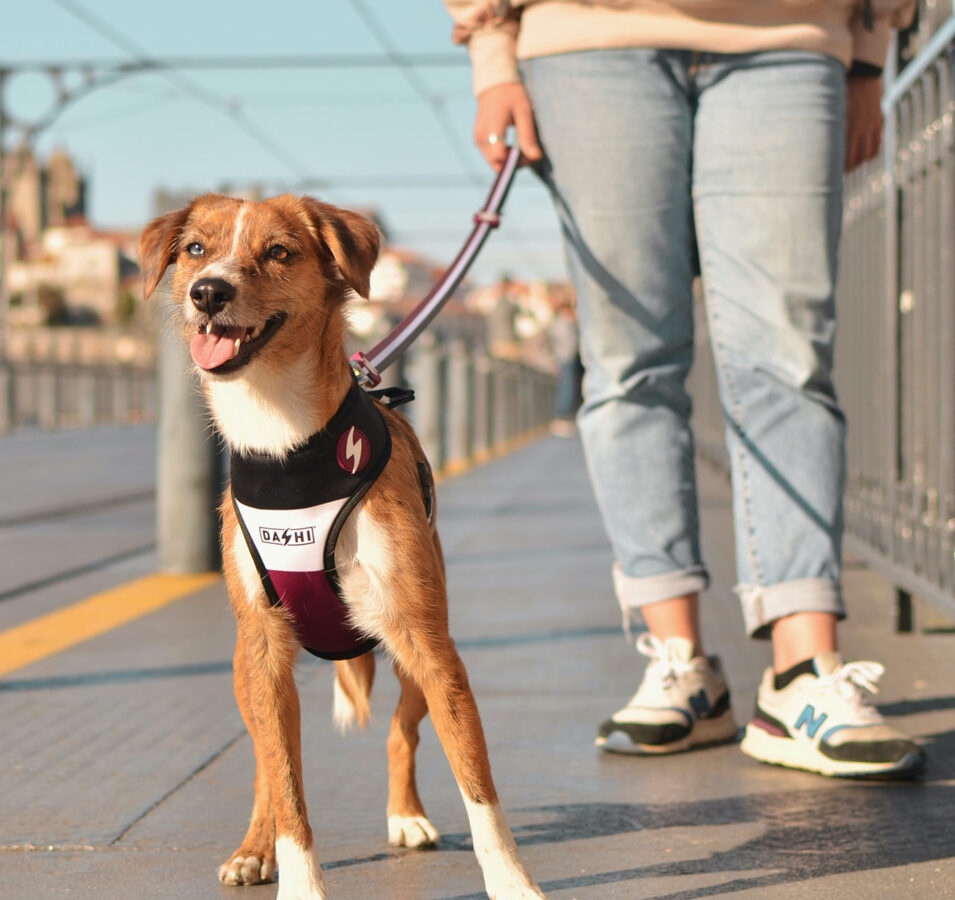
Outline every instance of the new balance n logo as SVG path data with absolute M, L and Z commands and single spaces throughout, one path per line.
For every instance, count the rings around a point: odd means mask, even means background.
M 808 703 L 799 716 L 795 724 L 795 730 L 798 732 L 801 727 L 805 725 L 806 732 L 809 738 L 812 739 L 820 727 L 828 717 L 826 713 L 821 713 L 816 718 L 814 707 Z

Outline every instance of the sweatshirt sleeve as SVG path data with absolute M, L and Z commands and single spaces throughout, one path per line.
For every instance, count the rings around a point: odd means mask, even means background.
M 519 23 L 518 16 L 510 10 L 508 3 L 500 0 L 445 0 L 445 4 L 454 21 L 453 42 L 467 46 L 472 66 L 472 85 L 475 96 L 496 85 L 521 81 L 516 56 L 516 46 Z
M 911 22 L 918 0 L 904 0 L 895 4 L 893 9 L 880 15 L 876 15 L 871 22 L 867 22 L 862 10 L 857 11 L 850 24 L 853 42 L 852 53 L 853 62 L 857 61 L 882 68 L 885 63 L 892 30 L 906 27 Z

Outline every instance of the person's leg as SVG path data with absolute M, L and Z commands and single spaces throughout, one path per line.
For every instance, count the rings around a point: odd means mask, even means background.
M 556 55 L 527 61 L 524 72 L 546 158 L 540 170 L 553 194 L 564 236 L 569 272 L 576 289 L 581 354 L 584 365 L 583 402 L 577 418 L 592 482 L 615 557 L 615 589 L 625 610 L 699 591 L 708 578 L 700 560 L 692 438 L 689 428 L 690 399 L 683 385 L 693 357 L 692 287 L 694 250 L 689 180 L 692 115 L 678 72 L 665 53 L 635 50 L 608 50 Z
M 837 636 L 836 631 L 837 617 L 834 613 L 816 612 L 798 612 L 776 619 L 771 626 L 771 633 L 773 648 L 774 669 L 776 673 L 782 673 L 809 658 L 825 653 L 837 651 Z
M 836 621 L 844 616 L 840 581 L 845 422 L 832 384 L 836 259 L 842 211 L 845 72 L 834 59 L 808 53 L 770 53 L 717 58 L 700 70 L 693 191 L 708 318 L 724 408 L 733 481 L 739 593 L 749 634 L 774 640 L 774 666 L 766 670 L 758 692 L 756 715 L 746 730 L 743 751 L 763 761 L 847 777 L 907 775 L 921 767 L 921 753 L 909 739 L 887 725 L 864 696 L 883 671 L 877 663 L 843 663 L 836 651 Z
M 641 611 L 648 630 L 662 641 L 675 637 L 690 642 L 694 649 L 694 657 L 702 654 L 702 638 L 700 629 L 699 594 L 690 594 L 642 606 Z
M 805 612 L 844 616 L 840 586 L 845 422 L 831 381 L 835 330 L 834 286 L 841 215 L 845 73 L 839 62 L 821 55 L 794 52 L 704 58 L 695 143 L 693 190 L 705 301 L 724 412 L 733 481 L 738 587 L 748 633 L 769 638 L 774 621 Z
M 727 688 L 714 661 L 701 655 L 696 595 L 708 582 L 700 556 L 693 442 L 689 427 L 690 401 L 684 385 L 693 352 L 692 287 L 695 255 L 689 177 L 693 126 L 692 105 L 686 91 L 688 54 L 638 50 L 605 50 L 540 58 L 525 64 L 525 76 L 546 158 L 541 170 L 553 194 L 563 229 L 570 274 L 576 288 L 584 382 L 578 424 L 597 501 L 615 554 L 614 587 L 625 616 L 640 608 L 650 631 L 637 645 L 651 659 L 641 688 L 628 704 L 600 726 L 598 744 L 614 750 L 610 737 L 649 752 L 667 752 L 734 736 Z

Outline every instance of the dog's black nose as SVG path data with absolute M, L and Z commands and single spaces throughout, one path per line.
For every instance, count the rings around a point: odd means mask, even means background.
M 221 278 L 203 278 L 196 281 L 192 286 L 189 293 L 193 303 L 197 309 L 210 315 L 214 315 L 235 298 L 236 291 L 233 285 Z

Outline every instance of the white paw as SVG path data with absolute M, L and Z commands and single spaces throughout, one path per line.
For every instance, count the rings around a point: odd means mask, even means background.
M 511 883 L 495 887 L 485 886 L 490 900 L 547 900 L 546 896 L 539 887 L 531 882 L 523 882 L 521 883 Z
M 275 866 L 273 862 L 267 860 L 263 860 L 256 856 L 245 857 L 237 856 L 230 861 L 220 866 L 218 872 L 219 882 L 230 885 L 248 885 L 271 882 L 275 880 Z
M 393 815 L 388 817 L 388 839 L 390 845 L 414 848 L 432 847 L 437 843 L 440 837 L 438 832 L 425 816 L 403 816 Z
M 276 851 L 279 873 L 279 888 L 276 900 L 325 900 L 326 892 L 321 870 L 313 847 L 303 848 L 290 837 L 281 836 L 276 839 Z

